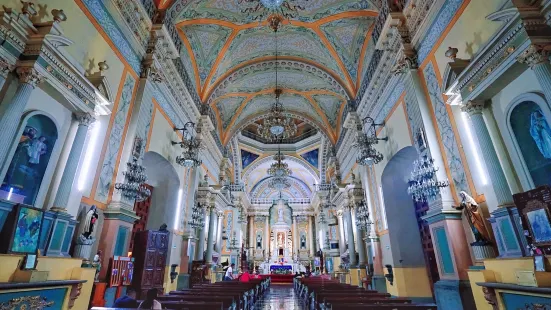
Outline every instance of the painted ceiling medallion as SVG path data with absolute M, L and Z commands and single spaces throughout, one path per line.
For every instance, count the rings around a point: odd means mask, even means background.
M 282 16 L 287 19 L 295 18 L 298 14 L 299 11 L 303 11 L 305 8 L 297 2 L 306 2 L 309 0 L 239 0 L 237 4 L 245 6 L 241 11 L 241 12 L 250 16 L 254 20 L 263 20 L 267 16 L 273 14 L 277 14 Z

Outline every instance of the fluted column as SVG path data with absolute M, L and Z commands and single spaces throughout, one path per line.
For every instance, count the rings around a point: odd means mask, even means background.
M 270 257 L 269 256 L 270 248 L 270 231 L 269 222 L 269 218 L 268 214 L 265 218 L 265 239 L 264 237 L 265 243 L 265 250 L 264 248 L 266 258 Z
M 308 225 L 309 233 L 309 252 L 311 257 L 313 257 L 315 253 L 315 237 L 313 229 L 313 216 L 308 216 L 308 221 L 309 221 Z
M 4 143 L 0 143 L 0 163 L 9 164 L 7 158 L 11 146 L 16 134 L 24 111 L 32 92 L 42 80 L 42 76 L 33 68 L 27 67 L 20 67 L 16 69 L 19 78 L 20 83 L 12 99 L 8 104 L 6 109 L 0 120 L 0 131 Z
M 198 228 L 200 229 L 198 238 L 197 243 L 196 261 L 197 260 L 203 260 L 205 241 L 206 227 L 201 227 L 203 228 Z M 203 217 L 206 223 L 207 217 L 207 209 L 203 207 Z
M 218 213 L 217 211 L 218 221 L 217 226 L 216 245 L 216 252 L 218 252 L 220 254 L 222 250 L 222 239 L 223 221 L 224 215 L 223 211 L 219 211 Z
M 357 265 L 356 257 L 355 252 L 356 252 L 355 248 L 354 231 L 352 223 L 352 218 L 351 214 L 352 208 L 350 207 L 346 207 L 345 210 L 346 222 L 346 226 L 348 237 L 348 246 L 349 256 L 350 266 L 352 267 L 356 267 Z
M 527 65 L 533 70 L 538 80 L 541 85 L 542 90 L 548 102 L 551 102 L 551 66 L 549 58 L 551 55 L 551 53 L 548 51 L 541 48 L 543 47 L 532 44 L 516 59 L 520 62 Z
M 366 247 L 364 239 L 364 230 L 357 225 L 356 226 L 356 233 L 357 243 L 356 241 L 357 250 L 359 254 L 359 266 L 364 268 L 367 264 L 367 258 Z
M 80 159 L 83 151 L 86 138 L 89 127 L 95 120 L 94 116 L 88 113 L 74 114 L 74 116 L 78 122 L 78 128 L 74 139 L 71 148 L 63 173 L 55 198 L 53 205 L 52 210 L 66 212 L 67 207 L 75 179 L 77 179 L 77 171 Z
M 293 255 L 297 257 L 298 259 L 299 243 L 298 233 L 297 224 L 297 216 L 292 216 L 292 222 L 293 240 Z
M 344 227 L 343 214 L 343 210 L 338 210 L 337 213 L 338 224 L 339 230 L 339 250 L 340 254 L 343 254 L 346 250 Z
M 210 206 L 209 215 L 209 225 L 207 241 L 206 261 L 207 265 L 212 263 L 212 254 L 214 246 L 214 227 L 216 219 L 216 209 L 214 206 Z
M 476 135 L 480 152 L 482 154 L 491 182 L 490 182 L 496 196 L 498 202 L 498 206 L 504 206 L 513 205 L 513 197 L 493 144 L 483 116 L 483 111 L 485 107 L 485 103 L 482 101 L 471 101 L 462 107 L 462 111 L 467 112 L 469 115 L 472 126 Z

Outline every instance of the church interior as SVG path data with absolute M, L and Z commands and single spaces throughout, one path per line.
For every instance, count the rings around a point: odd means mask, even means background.
M 551 0 L 0 0 L 0 309 L 393 309 L 551 309 Z

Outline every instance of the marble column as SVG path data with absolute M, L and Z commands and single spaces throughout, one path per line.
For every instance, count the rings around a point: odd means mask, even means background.
M 308 216 L 308 220 L 309 238 L 309 253 L 312 258 L 315 254 L 315 244 L 314 225 L 313 216 Z
M 297 226 L 297 216 L 292 216 L 292 221 L 293 241 L 293 258 L 298 258 L 299 256 L 299 234 Z
M 338 210 L 337 213 L 338 224 L 339 230 L 339 250 L 340 254 L 343 254 L 346 250 L 345 236 L 344 229 L 343 210 Z
M 265 250 L 265 257 L 268 258 L 269 258 L 270 252 L 270 234 L 269 219 L 269 215 L 265 216 L 265 234 L 264 232 L 265 247 L 264 252 Z
M 478 142 L 479 150 L 484 160 L 490 180 L 490 184 L 494 190 L 499 206 L 509 206 L 513 205 L 513 198 L 497 154 L 494 147 L 483 117 L 483 111 L 485 108 L 485 102 L 481 101 L 471 101 L 462 107 L 462 111 L 468 113 L 470 118 L 471 123 Z
M 220 254 L 222 250 L 222 239 L 223 223 L 224 213 L 223 211 L 219 211 L 217 212 L 218 220 L 217 225 L 216 244 L 216 252 Z
M 205 241 L 206 227 L 201 227 L 203 228 L 198 228 L 200 229 L 198 237 L 196 250 L 195 257 L 196 260 L 203 260 L 204 258 Z M 203 207 L 203 218 L 205 219 L 205 223 L 207 220 L 207 209 Z
M 356 254 L 354 235 L 354 231 L 352 223 L 352 214 L 351 216 L 352 208 L 350 207 L 345 207 L 346 225 L 347 232 L 348 236 L 348 249 L 349 253 L 350 267 L 356 267 L 357 265 L 356 257 L 355 252 Z
M 59 211 L 66 212 L 67 206 L 73 186 L 74 182 L 77 178 L 77 171 L 79 163 L 84 147 L 85 142 L 89 127 L 95 120 L 94 116 L 88 113 L 81 113 L 74 116 L 78 122 L 78 128 L 74 139 L 71 148 L 56 195 L 52 209 L 54 211 Z
M 551 66 L 549 58 L 551 55 L 551 53 L 542 49 L 542 48 L 536 45 L 532 44 L 520 55 L 519 55 L 517 59 L 520 63 L 526 64 L 533 70 L 542 88 L 542 92 L 543 92 L 547 100 L 547 102 L 551 102 Z
M 14 140 L 24 111 L 32 92 L 43 79 L 36 69 L 28 67 L 18 67 L 16 71 L 19 77 L 19 81 L 20 83 L 12 99 L 8 104 L 5 111 L 0 120 L 0 133 L 2 133 L 2 139 L 5 143 L 0 143 L 0 163 L 9 164 L 8 157 L 11 145 Z
M 207 240 L 206 261 L 207 265 L 212 263 L 212 256 L 214 245 L 214 229 L 216 218 L 216 208 L 213 206 L 211 206 L 209 212 L 209 226 Z

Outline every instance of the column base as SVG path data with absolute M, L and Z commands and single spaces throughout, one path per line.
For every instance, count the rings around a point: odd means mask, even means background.
M 39 247 L 43 255 L 47 256 L 62 257 L 70 257 L 69 252 L 75 229 L 77 222 L 71 215 L 65 212 L 49 210 L 45 212 L 44 217 L 43 225 L 40 238 Z
M 445 310 L 468 309 L 476 309 L 473 294 L 471 288 L 470 281 L 450 280 L 440 280 L 434 284 L 434 289 L 435 297 L 438 309 Z
M 179 274 L 177 278 L 177 284 L 176 286 L 177 290 L 187 289 L 190 288 L 190 281 L 191 275 L 189 274 Z
M 374 275 L 372 278 L 372 289 L 377 291 L 381 293 L 387 293 L 386 278 L 382 275 Z
M 499 253 L 498 258 L 529 256 L 526 240 L 522 226 L 520 223 L 520 217 L 516 207 L 502 207 L 491 212 L 489 220 L 493 229 Z

